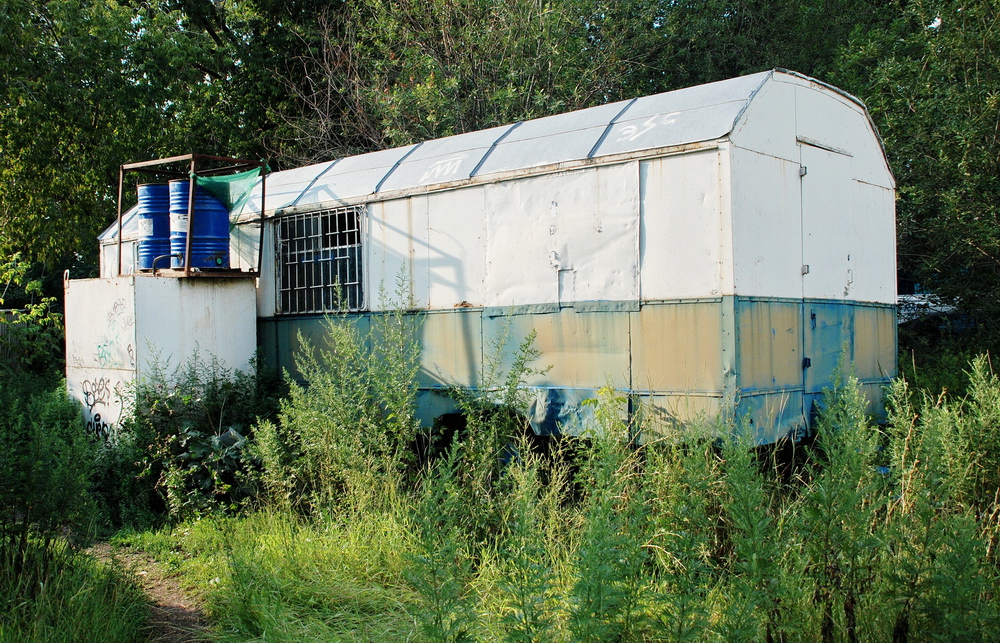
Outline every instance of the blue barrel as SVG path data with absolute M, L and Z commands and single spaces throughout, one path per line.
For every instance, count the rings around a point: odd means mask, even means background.
M 190 266 L 194 268 L 229 268 L 229 214 L 225 205 L 204 188 L 196 187 L 194 209 L 194 224 L 191 247 Z M 184 268 L 183 257 L 187 239 L 189 197 L 189 180 L 184 179 L 169 181 L 169 237 L 171 254 L 180 256 L 171 258 L 171 268 Z
M 169 193 L 167 184 L 141 184 L 137 186 L 138 200 L 138 227 L 139 231 L 138 246 L 138 269 L 143 270 L 148 270 L 152 268 L 154 259 L 158 256 L 170 254 L 169 235 L 170 231 L 169 216 Z M 161 267 L 166 267 L 167 263 L 161 262 Z

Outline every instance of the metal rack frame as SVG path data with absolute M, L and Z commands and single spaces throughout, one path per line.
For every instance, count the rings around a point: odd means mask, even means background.
M 212 176 L 250 170 L 256 168 L 261 168 L 261 217 L 260 248 L 263 243 L 263 225 L 264 201 L 266 194 L 266 162 L 198 154 L 187 154 L 178 156 L 146 161 L 122 164 L 119 171 L 117 215 L 117 275 L 122 276 L 122 205 L 125 173 L 130 171 L 179 178 L 188 178 L 189 184 L 187 230 L 182 276 L 191 277 L 190 257 L 194 223 L 195 180 L 197 176 Z M 169 169 L 160 169 L 160 166 L 176 164 L 187 163 L 189 167 L 187 172 Z M 207 162 L 215 164 L 222 163 L 227 165 L 199 169 L 199 165 Z M 260 261 L 258 260 L 257 270 L 242 274 L 257 276 L 260 270 Z

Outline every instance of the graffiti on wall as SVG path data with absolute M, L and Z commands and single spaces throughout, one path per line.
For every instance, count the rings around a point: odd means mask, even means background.
M 115 425 L 122 414 L 124 385 L 120 380 L 113 385 L 109 377 L 95 377 L 83 381 L 81 385 L 82 398 L 87 431 L 92 433 L 99 438 L 106 439 L 112 434 Z
M 74 375 L 67 373 L 73 395 L 81 402 L 86 430 L 97 438 L 110 439 L 122 415 L 128 382 L 132 381 L 136 361 L 134 343 L 135 317 L 128 300 L 122 296 L 113 300 L 105 299 L 103 304 L 92 305 L 95 310 L 86 314 L 91 323 L 86 326 L 84 350 L 67 354 L 67 361 L 72 370 L 87 369 Z
M 103 368 L 135 368 L 135 352 L 132 343 L 126 340 L 131 336 L 130 330 L 135 324 L 134 315 L 129 309 L 125 298 L 119 298 L 113 304 L 107 315 L 106 333 L 99 337 L 95 350 L 94 357 L 96 364 Z

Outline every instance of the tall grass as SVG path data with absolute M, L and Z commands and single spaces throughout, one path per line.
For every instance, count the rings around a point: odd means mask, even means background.
M 898 381 L 889 393 L 890 424 L 878 427 L 865 416 L 860 384 L 847 374 L 827 393 L 813 437 L 795 445 L 795 462 L 781 461 L 778 450 L 753 449 L 736 423 L 691 427 L 682 433 L 659 437 L 640 413 L 623 419 L 621 395 L 610 389 L 591 402 L 599 429 L 582 439 L 565 439 L 537 452 L 518 409 L 521 379 L 533 353 L 529 340 L 514 348 L 513 372 L 484 373 L 485 393 L 460 393 L 468 425 L 437 461 L 420 467 L 407 443 L 419 433 L 412 410 L 415 368 L 410 320 L 388 314 L 371 336 L 332 324 L 327 348 L 300 362 L 308 384 L 293 390 L 261 448 L 274 503 L 261 514 L 225 520 L 204 554 L 226 562 L 217 578 L 201 578 L 221 640 L 638 641 L 760 640 L 764 641 L 979 640 L 992 638 L 1000 625 L 998 587 L 1000 384 L 984 358 L 970 364 L 966 397 L 930 396 Z M 391 336 L 378 361 L 364 361 L 369 342 Z
M 0 564 L 0 640 L 6 643 L 104 641 L 111 643 L 131 643 L 144 638 L 143 631 L 148 615 L 146 597 L 136 580 L 123 569 L 105 564 L 70 550 L 64 542 L 46 545 L 31 540 L 19 561 L 11 560 L 5 550 Z

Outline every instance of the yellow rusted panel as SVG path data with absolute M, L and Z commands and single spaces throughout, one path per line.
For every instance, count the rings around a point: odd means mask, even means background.
M 484 317 L 483 326 L 486 353 L 497 352 L 497 342 L 506 336 L 505 345 L 500 349 L 501 367 L 507 370 L 512 363 L 517 346 L 533 329 L 537 333 L 534 346 L 542 355 L 530 365 L 537 369 L 548 369 L 546 373 L 528 378 L 527 385 L 548 385 L 576 388 L 597 388 L 609 384 L 617 388 L 627 388 L 629 368 L 629 313 L 619 311 L 597 312 L 577 312 L 570 308 L 564 308 L 558 312 L 494 317 Z
M 423 316 L 419 334 L 421 346 L 421 364 L 419 378 L 419 386 L 437 386 L 457 384 L 464 386 L 477 386 L 482 356 L 482 326 L 480 309 L 457 309 L 453 311 L 427 314 Z
M 645 391 L 681 392 L 685 391 L 719 393 L 723 390 L 722 325 L 722 305 L 720 301 L 693 302 L 643 305 L 640 311 L 632 313 L 632 388 Z
M 684 437 L 694 434 L 706 434 L 713 433 L 718 425 L 718 418 L 723 410 L 723 398 L 718 396 L 653 395 L 639 397 L 639 413 L 642 442 L 646 443 L 658 439 L 670 439 L 676 437 Z
M 860 379 L 866 379 L 893 376 L 896 374 L 896 352 L 895 319 L 892 309 L 887 307 L 857 306 L 854 311 L 854 364 L 856 376 Z
M 740 301 L 738 307 L 738 344 L 739 356 L 738 385 L 741 390 L 753 390 L 794 387 L 802 386 L 802 372 L 800 302 L 765 301 Z

